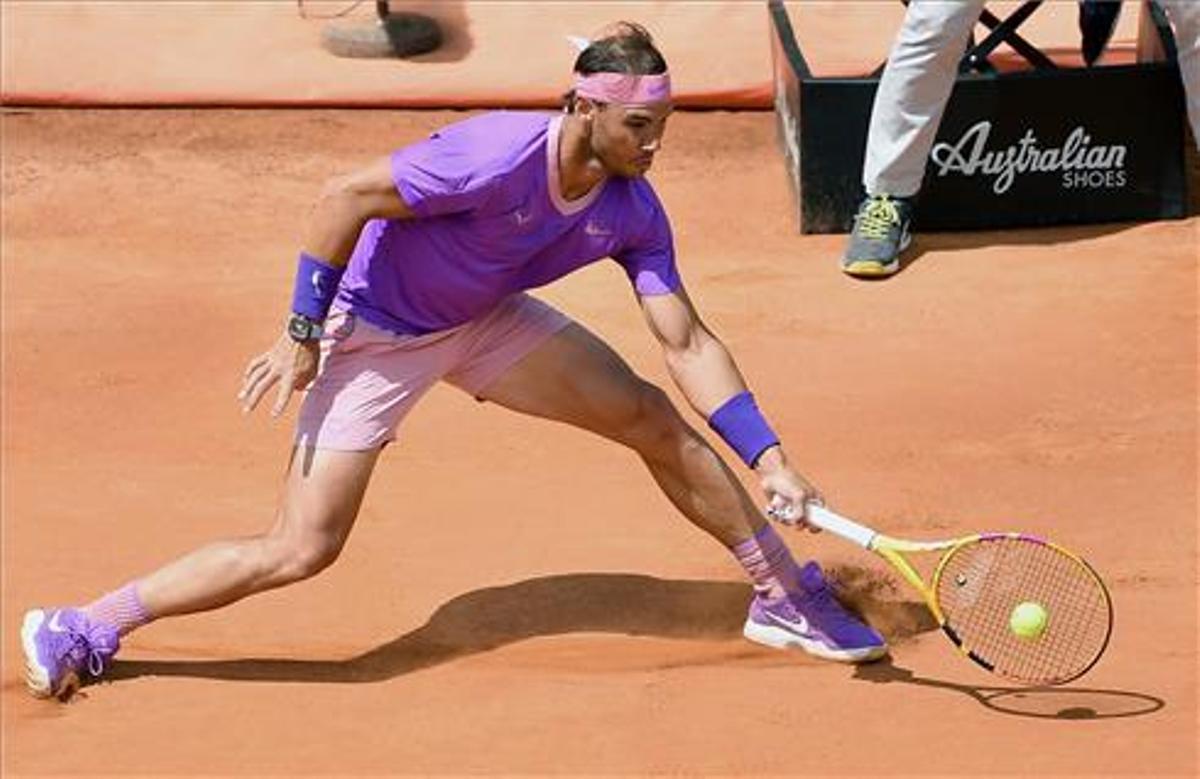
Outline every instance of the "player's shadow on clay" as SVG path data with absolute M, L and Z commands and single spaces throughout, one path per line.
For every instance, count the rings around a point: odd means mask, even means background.
M 705 640 L 739 639 L 752 591 L 747 584 L 730 582 L 664 580 L 642 575 L 584 573 L 541 577 L 509 585 L 476 590 L 455 598 L 439 607 L 424 625 L 355 657 L 342 660 L 258 659 L 194 661 L 117 660 L 105 678 L 114 680 L 145 676 L 174 676 L 246 681 L 339 683 L 378 682 L 495 649 L 527 639 L 583 632 Z M 842 600 L 863 613 L 893 641 L 936 628 L 923 605 L 913 602 L 879 602 L 862 576 L 843 579 Z
M 912 671 L 895 665 L 890 657 L 873 664 L 856 666 L 853 678 L 877 684 L 906 684 L 948 690 L 966 695 L 986 708 L 1005 715 L 1045 719 L 1072 720 L 1092 720 L 1140 716 L 1157 712 L 1166 705 L 1164 700 L 1144 693 L 1072 686 L 1054 687 L 975 686 L 916 676 Z

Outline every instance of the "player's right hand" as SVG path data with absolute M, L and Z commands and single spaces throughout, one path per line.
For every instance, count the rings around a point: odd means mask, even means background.
M 284 333 L 270 350 L 252 359 L 244 370 L 242 387 L 237 396 L 244 413 L 252 412 L 266 392 L 274 385 L 279 384 L 276 401 L 272 408 L 272 416 L 277 417 L 283 413 L 293 392 L 304 389 L 316 375 L 319 362 L 319 345 L 317 340 L 298 343 Z
M 767 516 L 785 525 L 806 529 L 812 532 L 819 532 L 819 528 L 807 522 L 807 509 L 810 503 L 823 504 L 821 493 L 805 478 L 789 466 L 781 446 L 776 446 L 764 453 L 755 466 L 767 503 Z

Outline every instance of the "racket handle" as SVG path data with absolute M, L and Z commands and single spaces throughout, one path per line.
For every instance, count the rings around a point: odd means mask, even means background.
M 810 502 L 807 506 L 807 520 L 809 524 L 833 533 L 856 544 L 869 549 L 873 540 L 877 534 L 874 530 L 841 516 L 824 506 Z

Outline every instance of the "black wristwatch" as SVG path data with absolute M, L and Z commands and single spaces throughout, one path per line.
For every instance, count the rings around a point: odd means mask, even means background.
M 287 333 L 292 340 L 298 343 L 303 343 L 319 339 L 323 334 L 322 323 L 299 313 L 292 313 L 287 324 Z

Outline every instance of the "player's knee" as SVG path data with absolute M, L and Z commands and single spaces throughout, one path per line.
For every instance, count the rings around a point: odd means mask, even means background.
M 342 540 L 321 533 L 294 534 L 276 539 L 270 567 L 274 578 L 283 583 L 291 583 L 312 577 L 329 567 L 338 557 L 342 548 Z
M 644 456 L 656 457 L 691 445 L 694 436 L 665 392 L 652 384 L 642 382 L 638 389 L 638 397 L 633 412 L 624 424 L 623 437 L 626 442 Z
M 309 578 L 321 572 L 334 563 L 340 554 L 342 545 L 325 538 L 312 540 L 295 551 L 293 559 L 293 568 L 299 578 Z

